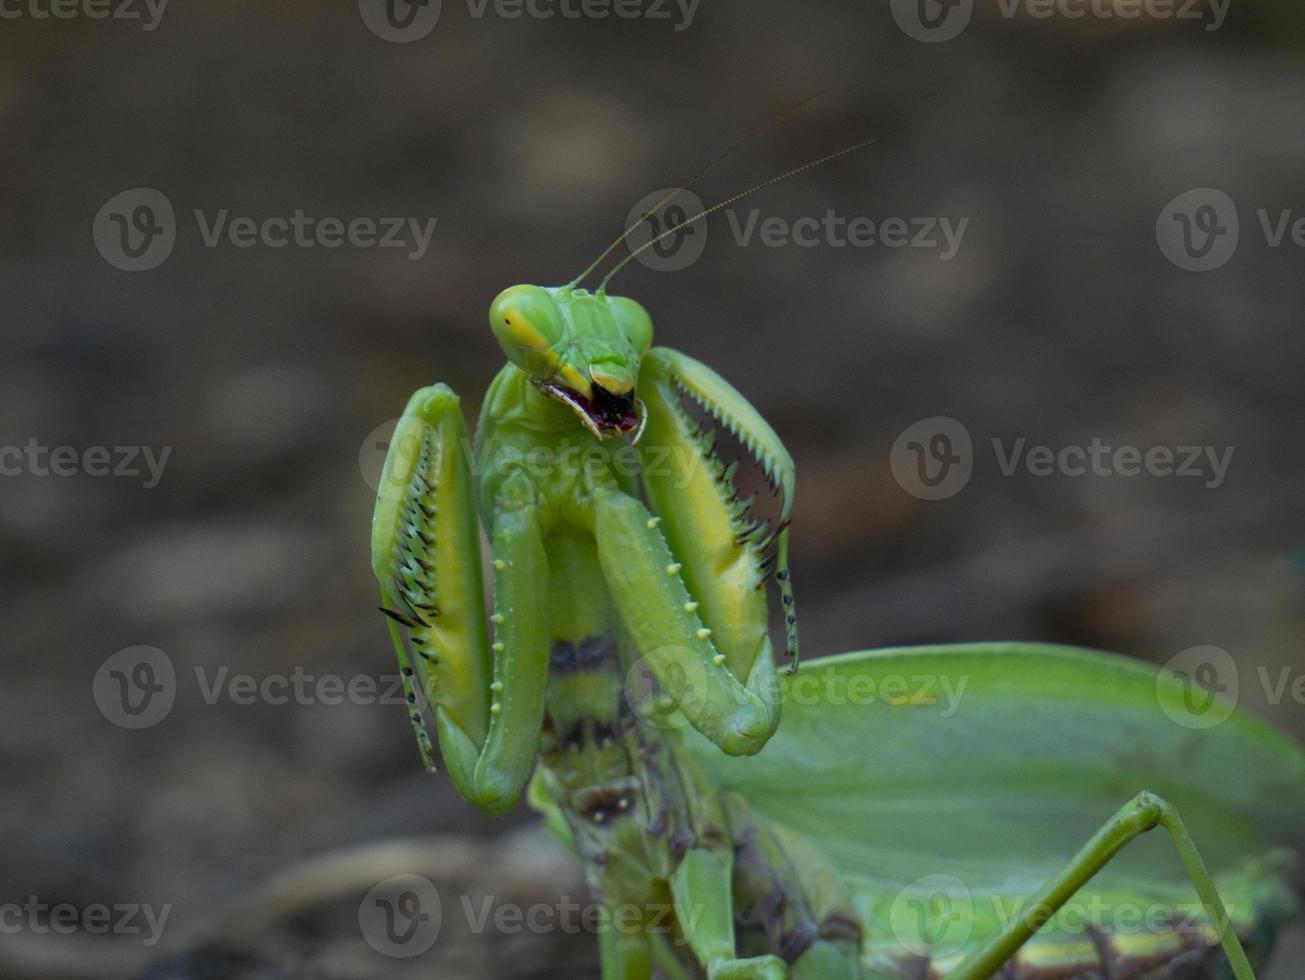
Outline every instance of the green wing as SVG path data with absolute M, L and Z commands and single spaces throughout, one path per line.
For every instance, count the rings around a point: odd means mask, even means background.
M 941 971 L 1018 910 L 1018 898 L 1041 886 L 1127 800 L 1147 788 L 1177 805 L 1221 888 L 1241 932 L 1278 924 L 1294 910 L 1282 870 L 1283 846 L 1305 828 L 1305 755 L 1297 745 L 1247 714 L 1222 704 L 1194 705 L 1184 680 L 1127 658 L 1068 648 L 1025 644 L 980 644 L 861 652 L 807 663 L 785 686 L 781 728 L 759 756 L 731 760 L 688 731 L 689 748 L 719 786 L 741 793 L 762 816 L 814 842 L 854 888 L 868 932 L 868 960 L 882 965 L 926 962 Z M 1092 932 L 1110 932 L 1116 955 L 1138 963 L 1206 944 L 1208 929 L 1171 841 L 1158 831 L 1127 847 L 1075 902 L 1075 914 L 1055 919 L 1022 954 L 1031 970 L 1097 959 Z M 1136 906 L 1142 919 L 1133 929 L 1121 927 L 1126 906 Z

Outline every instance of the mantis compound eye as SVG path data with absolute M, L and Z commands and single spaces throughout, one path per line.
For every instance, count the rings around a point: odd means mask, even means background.
M 547 377 L 557 369 L 557 359 L 555 349 L 563 340 L 565 330 L 563 318 L 553 298 L 548 291 L 538 286 L 518 285 L 504 290 L 491 304 L 489 315 L 490 327 L 509 360 L 535 378 Z

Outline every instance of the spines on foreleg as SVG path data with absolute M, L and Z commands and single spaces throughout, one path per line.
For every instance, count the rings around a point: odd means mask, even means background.
M 489 654 L 485 637 L 484 602 L 479 563 L 479 531 L 472 490 L 466 430 L 457 397 L 447 386 L 438 385 L 416 391 L 395 428 L 379 486 L 372 531 L 372 567 L 381 588 L 382 604 L 398 658 L 409 712 L 426 765 L 431 768 L 431 742 L 417 694 L 419 688 L 436 718 L 443 754 L 457 788 L 465 795 L 472 791 L 472 769 L 488 727 Z M 400 626 L 408 631 L 406 645 Z
M 648 405 L 648 430 L 643 443 L 644 478 L 652 508 L 664 521 L 668 543 L 685 564 L 686 584 L 697 601 L 737 676 L 747 678 L 758 655 L 770 655 L 764 583 L 774 572 L 783 607 L 788 654 L 795 664 L 798 655 L 795 605 L 788 567 L 787 536 L 795 478 L 791 458 L 769 424 L 731 385 L 701 363 L 667 348 L 653 348 L 647 359 L 640 384 Z M 744 497 L 737 484 L 737 462 L 725 464 L 716 448 L 716 430 L 707 431 L 688 411 L 691 405 L 731 436 L 759 468 L 771 490 L 780 497 L 778 513 L 768 520 L 759 515 L 754 497 Z

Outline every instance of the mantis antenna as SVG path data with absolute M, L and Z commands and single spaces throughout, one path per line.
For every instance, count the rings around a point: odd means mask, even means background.
M 675 188 L 653 206 L 631 225 L 596 258 L 579 276 L 567 285 L 565 289 L 573 289 L 587 277 L 646 220 L 657 213 L 680 194 L 692 186 L 717 165 L 758 136 L 774 128 L 826 92 L 822 90 L 810 95 L 769 117 Z
M 874 144 L 875 140 L 868 140 L 844 148 L 819 159 L 809 162 L 777 176 L 773 177 L 704 210 L 698 214 L 675 225 L 645 243 L 617 264 L 601 281 L 597 291 L 598 295 L 603 295 L 610 280 L 626 265 L 647 249 L 680 230 L 704 218 L 749 196 L 783 181 Z

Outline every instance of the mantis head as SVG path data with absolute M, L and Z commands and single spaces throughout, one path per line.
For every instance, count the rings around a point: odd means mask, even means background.
M 539 390 L 573 410 L 581 423 L 599 439 L 636 429 L 641 422 L 635 390 L 641 360 L 652 342 L 652 322 L 646 311 L 634 300 L 568 287 L 548 288 L 519 284 L 503 291 L 491 304 L 489 315 L 490 326 L 509 361 L 525 373 Z

